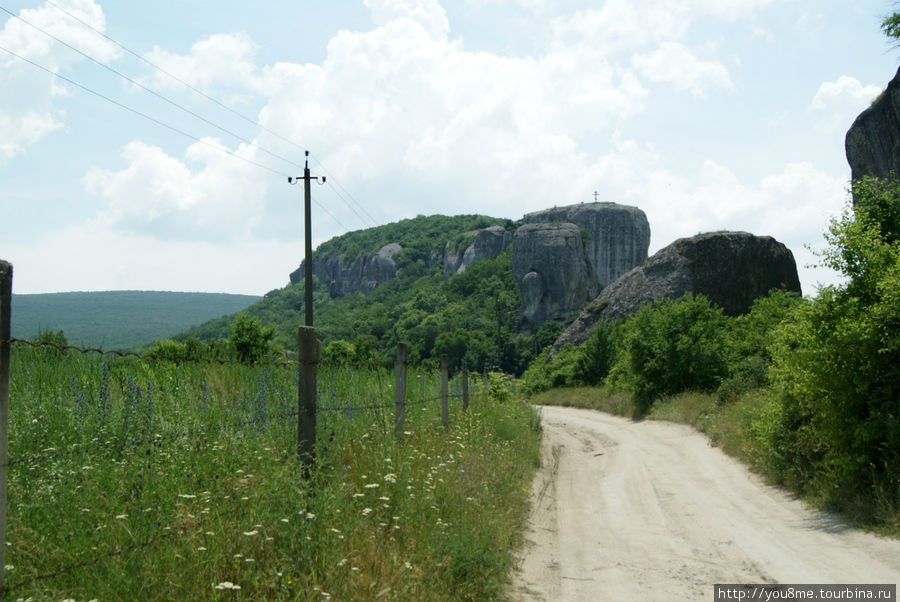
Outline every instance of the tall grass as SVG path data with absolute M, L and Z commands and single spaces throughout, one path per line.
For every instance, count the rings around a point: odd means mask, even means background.
M 440 425 L 439 376 L 410 370 L 405 434 L 399 442 L 393 435 L 393 375 L 384 370 L 321 368 L 316 467 L 307 479 L 296 455 L 296 369 L 182 364 L 14 348 L 11 368 L 9 497 L 6 560 L 7 599 L 301 599 L 485 599 L 500 595 L 527 511 L 529 485 L 537 464 L 540 429 L 532 408 L 519 402 L 496 403 L 475 388 L 468 414 L 452 399 L 450 428 Z

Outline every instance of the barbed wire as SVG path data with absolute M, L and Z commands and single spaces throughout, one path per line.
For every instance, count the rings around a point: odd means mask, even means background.
M 125 358 L 145 359 L 159 361 L 170 361 L 174 363 L 208 364 L 225 366 L 229 365 L 249 367 L 283 367 L 314 366 L 326 368 L 376 369 L 394 369 L 399 365 L 395 362 L 351 362 L 305 361 L 296 359 L 289 361 L 269 361 L 249 362 L 238 360 L 205 357 L 197 358 L 160 355 L 151 353 L 139 353 L 130 351 L 112 350 L 104 350 L 100 348 L 85 348 L 72 345 L 62 345 L 47 341 L 32 341 L 16 338 L 0 339 L 0 344 L 11 344 L 22 345 L 34 348 L 48 348 L 63 352 L 72 351 L 85 355 L 89 354 L 108 355 Z M 440 370 L 434 367 L 418 364 L 402 364 L 408 369 L 416 370 L 431 375 Z M 476 374 L 469 370 L 468 374 Z M 455 373 L 461 372 L 450 370 Z

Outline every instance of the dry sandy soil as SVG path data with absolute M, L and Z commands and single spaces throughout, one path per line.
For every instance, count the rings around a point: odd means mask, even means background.
M 738 462 L 709 445 L 707 437 L 687 426 L 655 421 L 637 422 L 589 410 L 543 407 L 543 465 L 533 484 L 530 523 L 511 594 L 515 600 L 712 600 L 715 583 L 791 583 L 820 584 L 897 583 L 900 578 L 900 541 L 882 538 L 847 527 L 837 518 L 815 511 L 781 490 L 768 486 Z

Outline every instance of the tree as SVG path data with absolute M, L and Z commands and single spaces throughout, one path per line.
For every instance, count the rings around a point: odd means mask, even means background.
M 640 413 L 646 412 L 658 397 L 690 390 L 713 391 L 726 374 L 728 362 L 725 337 L 726 319 L 720 308 L 714 306 L 702 295 L 693 296 L 686 294 L 677 301 L 665 299 L 643 307 L 626 321 L 621 330 L 621 350 L 616 366 L 622 377 L 635 393 L 636 410 Z
M 890 38 L 896 39 L 900 40 L 900 13 L 895 12 L 885 18 L 881 25 L 882 32 Z
M 231 327 L 231 340 L 240 361 L 245 362 L 258 362 L 268 354 L 270 343 L 274 336 L 274 327 L 263 328 L 258 320 L 250 317 L 243 313 L 238 314 Z
M 822 492 L 827 502 L 838 507 L 854 509 L 864 499 L 879 498 L 889 504 L 900 505 L 900 296 L 900 182 L 894 177 L 886 181 L 866 178 L 853 184 L 854 205 L 849 201 L 841 217 L 832 220 L 826 238 L 830 245 L 822 255 L 824 265 L 837 270 L 849 278 L 846 284 L 824 288 L 813 301 L 803 305 L 777 330 L 773 350 L 772 380 L 774 395 L 767 418 L 756 427 L 762 443 L 778 461 L 772 468 L 784 480 L 804 489 Z

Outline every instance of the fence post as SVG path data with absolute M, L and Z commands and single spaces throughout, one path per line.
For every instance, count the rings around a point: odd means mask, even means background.
M 0 593 L 4 584 L 5 570 L 5 552 L 6 542 L 5 538 L 7 494 L 8 451 L 8 414 L 9 380 L 11 320 L 12 265 L 0 259 Z
M 465 361 L 463 361 L 462 366 L 462 409 L 464 413 L 467 412 L 468 408 L 469 399 L 468 392 L 468 374 L 467 367 Z
M 405 343 L 398 343 L 395 370 L 395 434 L 398 440 L 403 439 L 405 419 L 406 393 L 406 373 L 407 347 Z
M 441 413 L 442 425 L 446 428 L 448 425 L 449 419 L 448 396 L 448 379 L 449 363 L 447 354 L 441 354 Z
M 300 458 L 305 467 L 304 473 L 308 475 L 315 462 L 316 425 L 317 403 L 317 379 L 318 345 L 316 332 L 315 328 L 308 326 L 300 326 L 298 332 L 298 352 L 299 372 L 298 395 L 298 427 L 297 450 Z

